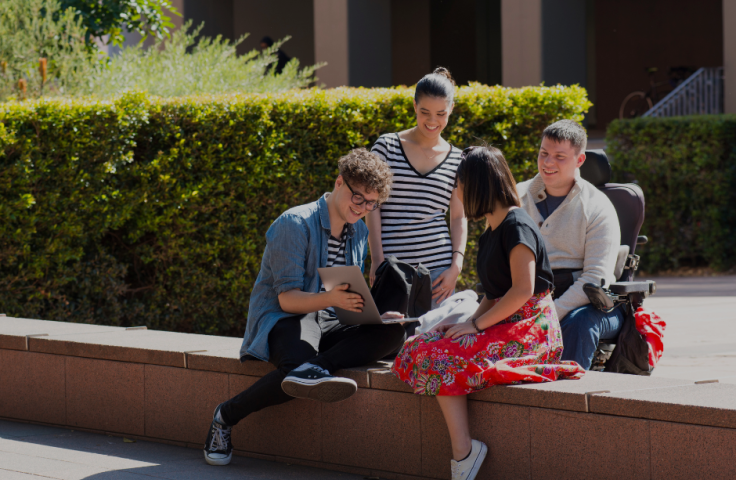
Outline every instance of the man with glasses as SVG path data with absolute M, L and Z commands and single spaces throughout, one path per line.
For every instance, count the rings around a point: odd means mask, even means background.
M 358 312 L 363 308 L 362 296 L 348 291 L 349 285 L 341 285 L 328 292 L 322 287 L 317 268 L 344 265 L 357 265 L 363 268 L 367 252 L 368 227 L 360 220 L 389 197 L 392 175 L 389 166 L 374 154 L 364 149 L 355 149 L 339 160 L 339 172 L 333 191 L 325 194 L 317 201 L 289 209 L 277 218 L 266 233 L 267 244 L 263 256 L 260 271 L 251 294 L 247 326 L 240 354 L 241 362 L 252 357 L 272 363 L 276 368 L 237 396 L 217 406 L 204 449 L 205 460 L 212 465 L 227 465 L 232 458 L 231 428 L 248 415 L 267 407 L 284 403 L 294 398 L 303 398 L 326 402 L 345 400 L 358 390 L 354 380 L 332 376 L 336 370 L 364 365 L 385 356 L 398 348 L 404 340 L 404 329 L 401 324 L 345 326 L 339 323 L 332 307 Z

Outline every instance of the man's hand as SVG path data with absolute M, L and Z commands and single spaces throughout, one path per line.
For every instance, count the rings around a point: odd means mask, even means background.
M 330 303 L 331 306 L 354 312 L 361 312 L 364 305 L 364 301 L 361 295 L 359 294 L 347 291 L 350 286 L 349 284 L 341 284 L 332 289 L 328 294 Z
M 441 333 L 445 333 L 445 337 L 448 338 L 454 339 L 464 335 L 471 334 L 477 334 L 478 332 L 470 321 L 452 325 L 451 324 L 441 325 L 436 329 Z

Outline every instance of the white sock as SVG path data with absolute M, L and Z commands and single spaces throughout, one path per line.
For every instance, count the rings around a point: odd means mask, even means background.
M 217 410 L 217 411 L 214 418 L 216 422 L 220 423 L 222 425 L 226 425 L 226 423 L 223 419 L 221 415 L 221 411 L 219 410 Z

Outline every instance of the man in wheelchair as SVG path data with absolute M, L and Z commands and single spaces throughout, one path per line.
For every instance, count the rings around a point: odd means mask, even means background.
M 585 284 L 609 285 L 617 281 L 615 273 L 621 245 L 621 231 L 616 210 L 606 194 L 581 177 L 580 170 L 586 159 L 587 133 L 580 124 L 570 120 L 561 120 L 549 126 L 544 130 L 538 156 L 538 174 L 532 179 L 517 185 L 523 209 L 537 222 L 545 242 L 554 276 L 555 288 L 553 298 L 562 329 L 564 347 L 563 360 L 574 360 L 587 370 L 591 367 L 599 342 L 608 340 L 614 343 L 623 325 L 626 315 L 626 303 L 619 303 L 611 309 L 601 310 L 591 303 L 584 289 Z

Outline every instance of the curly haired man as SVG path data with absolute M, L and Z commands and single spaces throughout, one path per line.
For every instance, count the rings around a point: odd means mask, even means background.
M 252 292 L 244 341 L 240 352 L 241 360 L 252 357 L 275 364 L 276 368 L 237 396 L 217 406 L 204 449 L 205 460 L 212 465 L 227 465 L 232 458 L 231 428 L 248 415 L 267 407 L 282 404 L 294 398 L 306 398 L 326 402 L 342 401 L 355 393 L 358 385 L 352 380 L 331 375 L 336 370 L 359 366 L 384 357 L 404 343 L 404 327 L 400 324 L 346 326 L 338 322 L 332 307 L 361 312 L 363 300 L 360 295 L 347 291 L 348 285 L 340 285 L 327 293 L 321 284 L 317 268 L 343 265 L 363 267 L 367 252 L 368 229 L 360 219 L 388 198 L 392 179 L 390 168 L 378 156 L 362 148 L 353 150 L 339 160 L 339 174 L 335 181 L 334 190 L 314 202 L 289 209 L 275 220 L 266 233 L 267 244 L 262 259 L 261 268 Z

